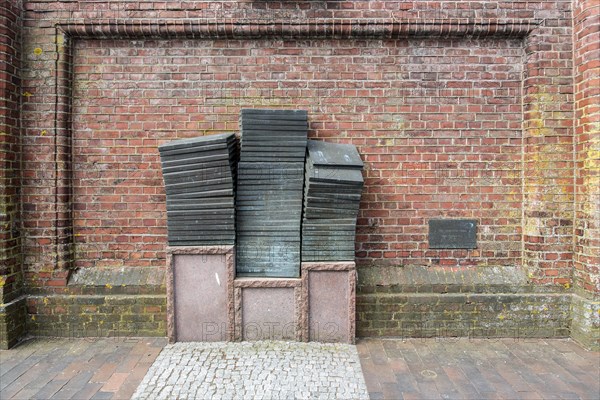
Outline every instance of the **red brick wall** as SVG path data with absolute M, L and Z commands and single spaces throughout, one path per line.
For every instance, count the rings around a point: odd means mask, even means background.
M 238 130 L 238 114 L 241 107 L 265 106 L 309 109 L 311 137 L 355 143 L 366 161 L 366 183 L 359 221 L 357 252 L 359 263 L 471 265 L 520 265 L 521 179 L 520 83 L 522 64 L 521 41 L 501 39 L 480 40 L 442 40 L 352 41 L 348 40 L 276 41 L 267 40 L 203 41 L 77 41 L 74 54 L 74 148 L 75 236 L 78 244 L 77 265 L 163 265 L 166 228 L 165 200 L 156 145 L 180 137 Z M 427 250 L 427 220 L 436 217 L 476 218 L 480 221 L 479 250 L 451 252 Z
M 19 37 L 20 19 L 21 13 L 20 2 L 10 0 L 2 3 L 0 7 L 0 304 L 7 303 L 13 300 L 20 295 L 22 282 L 19 219 L 19 205 L 18 196 L 20 180 L 19 129 L 19 87 L 20 83 L 18 75 L 20 42 Z
M 419 2 L 357 1 L 341 2 L 120 2 L 116 3 L 28 1 L 26 7 L 24 90 L 29 94 L 23 108 L 25 168 L 23 193 L 28 276 L 32 285 L 64 285 L 66 266 L 163 265 L 165 234 L 164 198 L 156 155 L 156 144 L 178 137 L 236 129 L 239 107 L 254 106 L 307 108 L 311 116 L 311 136 L 356 143 L 367 161 L 366 186 L 359 224 L 357 251 L 359 264 L 511 265 L 528 267 L 532 278 L 541 283 L 568 283 L 571 272 L 573 202 L 571 36 L 570 1 L 513 2 L 453 1 Z M 441 252 L 426 250 L 427 219 L 435 217 L 466 217 L 479 219 L 479 250 Z M 147 34 L 172 40 L 144 40 L 135 32 L 143 23 L 109 27 L 119 17 L 123 22 L 143 17 Z M 80 24 L 64 36 L 53 28 L 56 22 Z M 200 24 L 198 40 L 181 38 L 192 23 Z M 286 40 L 269 38 L 269 30 L 288 30 Z M 473 25 L 452 23 L 450 18 L 470 18 L 479 22 Z M 371 18 L 371 24 L 342 26 L 358 18 Z M 180 22 L 188 18 L 189 26 L 165 27 L 166 21 Z M 224 18 L 248 24 L 244 28 L 226 24 Z M 71 86 L 75 98 L 71 117 L 68 99 Z M 130 40 L 88 40 L 76 35 L 99 39 L 108 36 Z M 431 17 L 445 21 L 442 27 L 427 22 Z M 213 40 L 223 35 L 236 36 L 235 40 Z M 57 58 L 61 80 L 55 85 Z M 397 36 L 397 40 L 369 38 Z M 72 63 L 75 75 L 66 73 Z M 492 29 L 504 32 L 489 36 Z M 305 23 L 298 28 L 289 22 Z
M 578 288 L 582 288 L 585 292 L 596 295 L 600 294 L 600 3 L 596 0 L 575 1 L 574 17 L 575 61 L 575 83 L 576 91 L 575 110 L 576 114 L 575 149 L 577 166 L 576 187 L 576 203 L 575 246 L 574 257 L 575 261 L 574 280 Z

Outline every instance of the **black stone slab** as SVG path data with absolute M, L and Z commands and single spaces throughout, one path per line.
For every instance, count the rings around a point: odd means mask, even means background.
M 278 118 L 258 117 L 251 117 L 243 116 L 240 120 L 240 125 L 242 128 L 247 126 L 254 125 L 258 125 L 281 126 L 283 130 L 288 127 L 299 127 L 307 129 L 308 125 L 306 120 L 298 119 L 284 119 Z
M 273 109 L 245 108 L 247 109 L 241 109 L 240 114 L 241 117 L 254 115 L 265 116 L 282 116 L 293 117 L 298 118 L 303 120 L 307 119 L 308 112 L 305 110 L 274 109 Z
M 188 166 L 195 164 L 204 164 L 208 162 L 223 161 L 228 161 L 231 166 L 235 157 L 236 156 L 225 153 L 219 154 L 215 154 L 204 156 L 191 153 L 191 154 L 185 156 L 163 159 L 161 159 L 161 166 L 164 168 L 171 168 L 181 166 Z
M 326 228 L 310 226 L 311 225 L 304 224 L 302 227 L 302 233 L 303 237 L 309 235 L 316 235 L 320 233 L 328 235 L 335 233 L 341 232 L 345 232 L 352 233 L 356 231 L 356 225 L 346 225 L 330 226 Z
M 351 260 L 355 257 L 355 252 L 334 252 L 310 251 L 302 252 L 302 259 L 305 261 L 342 261 Z
M 218 134 L 202 136 L 192 138 L 184 139 L 177 140 L 163 144 L 158 147 L 159 151 L 166 151 L 176 149 L 183 148 L 203 143 L 208 145 L 218 143 L 226 143 L 235 140 L 235 133 L 224 133 L 222 134 Z
M 312 196 L 329 196 L 334 194 L 337 195 L 350 195 L 359 196 L 359 191 L 355 188 L 349 188 L 341 186 L 342 187 L 332 187 L 332 185 L 323 185 L 323 186 L 316 184 L 310 184 L 310 187 L 308 187 L 308 194 Z
M 168 223 L 173 222 L 195 224 L 227 225 L 234 222 L 235 218 L 233 212 L 228 215 L 201 215 L 190 213 L 183 215 L 172 215 L 168 216 Z
M 334 188 L 337 187 L 358 188 L 360 193 L 363 185 L 363 178 L 360 170 L 340 169 L 332 170 L 334 169 L 313 168 L 315 169 L 307 168 L 308 181 L 311 186 L 315 184 L 315 187 L 330 187 Z
M 236 237 L 234 232 L 228 231 L 210 231 L 188 230 L 169 230 L 168 235 L 168 240 L 204 240 L 208 239 L 223 240 L 230 240 Z
M 188 182 L 199 182 L 221 178 L 227 178 L 233 181 L 235 174 L 235 169 L 228 166 L 224 166 L 222 167 L 190 170 L 163 174 L 164 182 L 170 184 L 174 184 Z
M 339 240 L 354 241 L 355 234 L 356 234 L 355 230 L 347 230 L 345 231 L 333 231 L 335 232 L 327 231 L 303 231 L 302 235 L 302 239 L 317 239 L 325 237 L 331 237 Z
M 234 154 L 238 152 L 238 146 L 237 142 L 233 142 L 224 145 L 216 144 L 218 145 L 202 146 L 193 146 L 170 150 L 160 151 L 161 159 L 173 159 L 177 157 L 185 156 L 188 154 L 206 155 L 206 156 L 214 154 Z
M 235 167 L 230 161 L 226 160 L 219 160 L 215 161 L 205 162 L 201 162 L 190 164 L 177 165 L 167 166 L 162 166 L 163 175 L 172 173 L 183 172 L 187 173 L 195 171 L 201 171 L 207 168 L 229 168 L 233 171 L 235 171 Z
M 205 191 L 201 191 L 185 193 L 181 193 L 173 194 L 166 197 L 174 199 L 182 199 L 186 198 L 189 199 L 196 198 L 219 197 L 228 195 L 233 197 L 234 191 L 230 189 L 222 189 L 224 190 Z
M 298 162 L 299 164 L 303 163 L 303 157 L 297 156 L 299 157 L 286 157 L 278 155 L 274 155 L 270 157 L 257 156 L 247 155 L 242 154 L 240 157 L 240 160 L 246 162 L 251 162 L 255 161 L 258 162 L 265 161 L 265 159 L 272 160 L 275 162 Z
M 212 205 L 215 208 L 230 207 L 234 207 L 234 200 L 232 196 L 227 196 L 225 197 L 213 197 L 201 199 L 175 199 L 167 198 L 167 209 L 171 208 L 172 209 L 191 207 L 202 208 L 211 208 Z
M 306 214 L 311 214 L 315 210 L 320 209 L 327 210 L 332 209 L 339 210 L 354 211 L 356 216 L 359 210 L 359 203 L 344 202 L 322 201 L 307 201 L 305 197 L 304 208 Z
M 255 120 L 259 121 L 268 120 L 283 121 L 287 121 L 296 123 L 300 122 L 307 122 L 307 114 L 295 113 L 283 113 L 261 112 L 250 112 L 252 113 L 242 111 L 240 114 L 239 121 Z
M 363 168 L 363 163 L 357 150 L 356 147 L 350 144 L 342 144 L 325 142 L 323 141 L 309 140 L 307 146 L 310 159 L 315 166 L 355 167 L 361 169 Z
M 429 233 L 428 238 L 429 244 L 429 248 L 436 249 L 473 249 L 477 248 L 477 220 L 471 219 L 433 219 L 429 221 Z
M 185 209 L 183 210 L 171 211 L 167 210 L 167 218 L 187 217 L 192 218 L 211 217 L 212 216 L 222 218 L 233 218 L 234 213 L 234 209 L 209 209 L 203 210 Z
M 171 197 L 174 196 L 184 196 L 187 194 L 192 194 L 195 196 L 199 193 L 212 193 L 216 191 L 225 190 L 230 190 L 231 193 L 233 193 L 233 182 L 228 184 L 212 185 L 201 185 L 201 184 L 190 187 L 181 188 L 173 189 L 169 187 L 165 187 L 166 194 Z M 204 196 L 209 197 L 208 194 Z
M 238 195 L 236 198 L 236 204 L 239 206 L 247 205 L 252 206 L 257 206 L 265 203 L 264 197 L 259 197 L 251 195 L 247 196 Z M 283 207 L 287 205 L 295 207 L 302 207 L 302 199 L 274 199 L 272 198 L 268 200 L 270 206 Z
M 169 245 L 176 245 L 180 246 L 189 245 L 210 245 L 212 244 L 217 245 L 221 245 L 234 244 L 236 239 L 230 238 L 203 238 L 185 237 L 182 238 L 174 239 L 168 239 Z
M 173 247 L 182 246 L 227 246 L 234 245 L 236 241 L 208 241 L 204 242 L 200 241 L 195 241 L 168 241 L 169 246 Z
M 226 184 L 232 187 L 234 183 L 232 177 L 220 177 L 218 176 L 211 179 L 201 179 L 190 181 L 180 181 L 174 182 L 168 181 L 168 183 L 165 183 L 165 188 L 176 189 L 188 187 L 203 186 L 209 186 L 221 184 Z
M 235 225 L 233 220 L 227 221 L 186 221 L 177 220 L 173 221 L 167 221 L 168 232 L 177 231 L 185 231 L 182 233 L 192 232 L 206 236 L 210 234 L 235 234 Z

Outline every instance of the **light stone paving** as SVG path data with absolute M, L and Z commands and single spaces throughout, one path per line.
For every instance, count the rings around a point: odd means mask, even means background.
M 318 399 L 369 399 L 356 347 L 352 345 L 269 341 L 233 343 L 177 343 L 166 346 L 158 356 L 131 399 Z

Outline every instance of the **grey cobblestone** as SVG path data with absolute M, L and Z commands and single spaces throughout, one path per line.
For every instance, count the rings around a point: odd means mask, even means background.
M 355 345 L 263 341 L 259 342 L 225 343 L 178 343 L 166 346 L 152 365 L 132 398 L 137 400 L 154 399 L 309 399 L 369 399 L 368 394 Z

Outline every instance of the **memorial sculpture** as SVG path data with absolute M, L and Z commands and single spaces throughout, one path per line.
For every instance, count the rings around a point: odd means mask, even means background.
M 236 276 L 244 276 L 297 278 L 300 274 L 300 261 L 353 261 L 356 223 L 363 184 L 362 172 L 363 163 L 355 146 L 307 139 L 308 123 L 307 112 L 303 110 L 243 109 L 240 114 L 241 150 L 233 133 L 212 135 L 175 141 L 159 146 L 167 200 L 168 241 L 170 246 L 195 246 L 236 245 Z
M 354 260 L 355 229 L 363 183 L 362 172 L 363 164 L 355 146 L 307 139 L 308 123 L 307 112 L 302 110 L 277 110 L 243 109 L 240 114 L 241 147 L 234 133 L 212 135 L 174 141 L 159 146 L 166 194 L 168 235 L 167 260 L 167 328 L 169 341 L 300 340 L 353 343 L 355 332 L 355 298 L 356 272 Z

